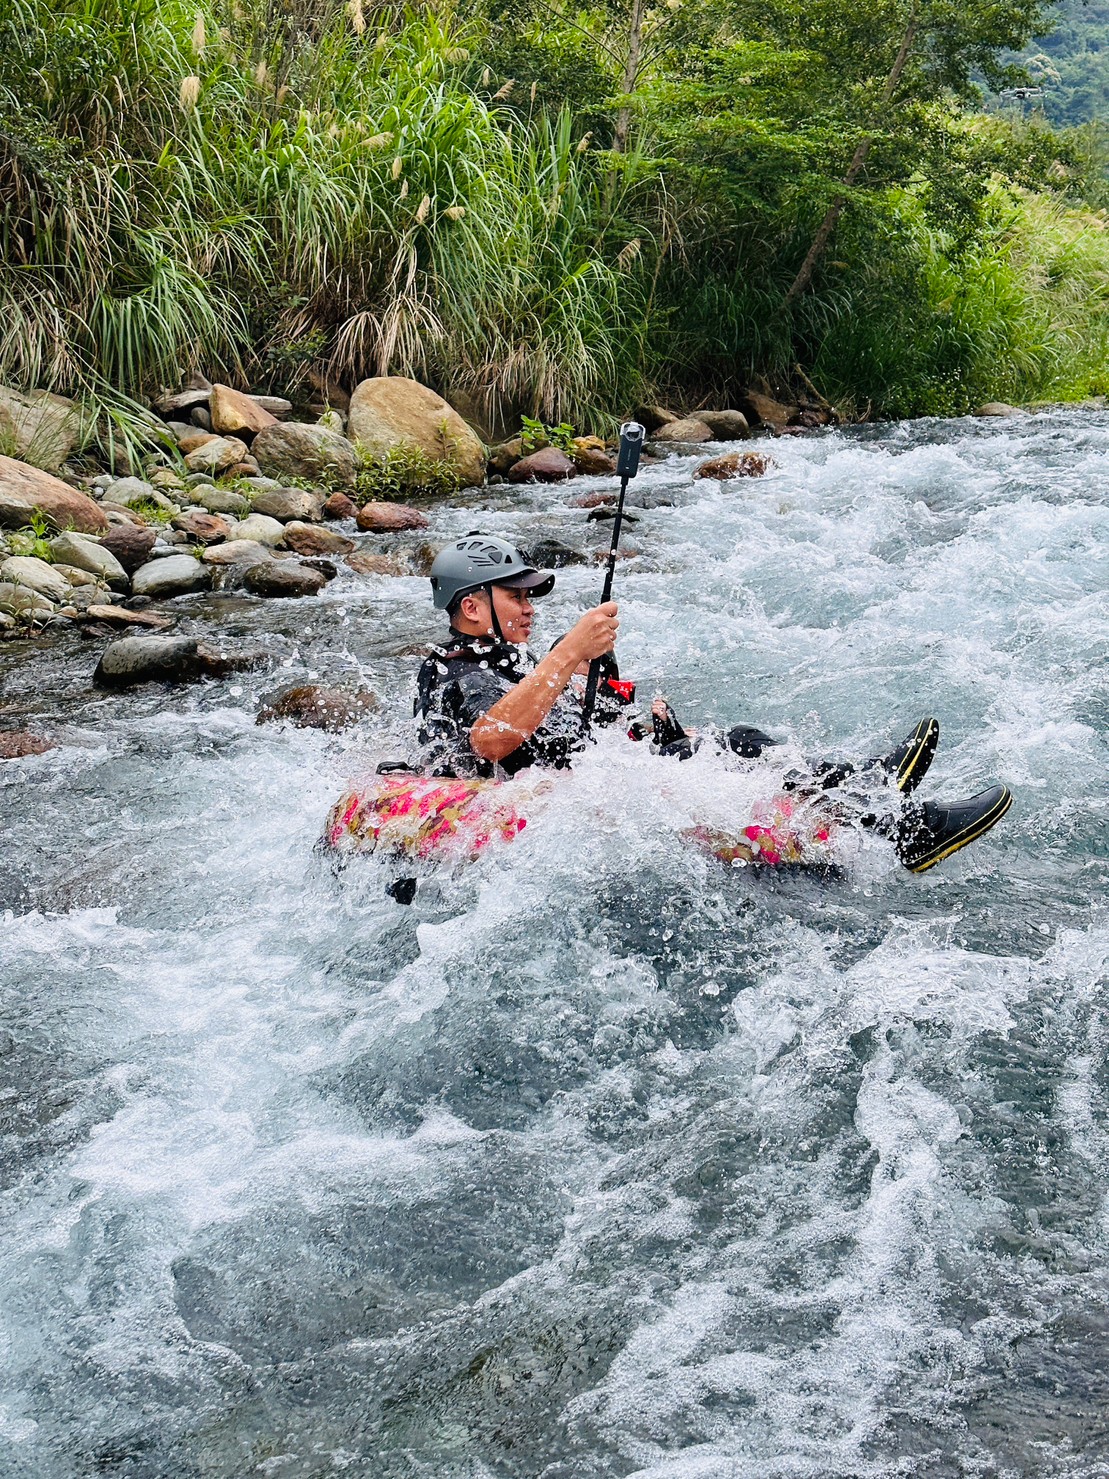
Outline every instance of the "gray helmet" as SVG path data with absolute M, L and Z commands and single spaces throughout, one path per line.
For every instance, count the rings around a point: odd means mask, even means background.
M 547 595 L 553 588 L 556 577 L 548 572 L 541 572 L 527 562 L 517 549 L 502 539 L 478 533 L 472 533 L 439 551 L 430 571 L 434 603 L 436 609 L 449 609 L 459 597 L 490 585 L 503 585 L 526 590 L 537 596 Z

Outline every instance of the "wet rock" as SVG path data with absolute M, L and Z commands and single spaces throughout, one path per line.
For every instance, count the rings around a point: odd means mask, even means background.
M 55 562 L 52 568 L 64 577 L 70 589 L 67 593 L 67 599 L 72 600 L 74 588 L 83 589 L 91 587 L 96 588 L 103 588 L 103 582 L 93 573 L 77 567 L 63 563 Z
M 39 389 L 28 394 L 0 385 L 0 445 L 4 445 L 15 458 L 54 473 L 78 446 L 82 438 L 83 420 L 80 408 L 73 400 Z
M 330 581 L 338 577 L 339 571 L 337 565 L 330 559 L 320 556 L 310 556 L 301 558 L 301 565 L 319 571 Z
M 137 569 L 132 578 L 133 593 L 162 599 L 185 594 L 209 587 L 212 577 L 210 569 L 190 555 L 174 555 L 163 558 L 155 559 Z
M 141 609 L 129 609 L 122 606 L 103 605 L 94 603 L 85 607 L 85 614 L 88 619 L 113 625 L 136 626 L 152 629 L 165 629 L 173 626 L 175 621 L 171 618 Z
M 240 462 L 247 454 L 246 444 L 237 438 L 225 437 L 214 437 L 185 455 L 185 466 L 192 472 L 204 472 L 216 477 Z
M 696 418 L 685 418 L 669 422 L 657 430 L 653 435 L 653 440 L 662 444 L 682 444 L 695 443 L 712 440 L 712 433 L 704 422 Z
M 645 404 L 637 407 L 634 413 L 634 420 L 642 424 L 649 435 L 655 433 L 663 427 L 680 419 L 677 413 L 660 405 L 652 404 Z
M 574 449 L 571 455 L 576 469 L 580 474 L 594 476 L 615 474 L 616 463 L 601 439 L 593 437 L 583 437 L 574 439 Z
M 532 564 L 539 569 L 556 569 L 586 564 L 588 559 L 585 555 L 554 539 L 543 539 L 529 546 L 529 557 Z
M 772 429 L 780 429 L 786 426 L 799 409 L 796 404 L 785 404 L 768 395 L 755 391 L 747 391 L 739 400 L 739 408 L 748 420 L 749 425 L 768 427 Z
M 70 589 L 68 581 L 48 563 L 38 558 L 29 556 L 12 556 L 0 562 L 0 581 L 27 588 L 56 603 L 63 603 L 69 599 Z
M 443 398 L 419 382 L 400 376 L 383 376 L 361 381 L 351 396 L 348 417 L 348 436 L 374 458 L 384 458 L 388 453 L 401 448 L 416 450 L 435 460 L 448 463 L 462 487 L 482 485 L 485 477 L 485 448 L 474 431 Z
M 429 522 L 425 516 L 417 510 L 407 505 L 372 501 L 367 503 L 357 513 L 357 524 L 360 529 L 381 532 L 395 532 L 429 527 Z
M 189 510 L 172 519 L 172 527 L 187 536 L 190 541 L 205 545 L 214 544 L 226 539 L 232 526 L 225 520 L 217 515 L 193 510 Z
M 233 539 L 224 543 L 206 548 L 201 558 L 205 564 L 219 567 L 246 564 L 255 564 L 274 558 L 271 549 L 255 540 Z
M 35 619 L 47 617 L 53 614 L 55 607 L 52 601 L 27 587 L 0 580 L 0 612 L 5 612 L 10 616 L 28 619 Z
M 263 492 L 253 500 L 253 511 L 285 523 L 293 521 L 316 523 L 323 518 L 322 500 L 316 495 L 293 488 L 280 488 Z
M 328 428 L 302 423 L 288 422 L 268 427 L 256 436 L 252 445 L 253 454 L 263 474 L 282 480 L 294 479 L 312 482 L 337 482 L 347 486 L 353 484 L 358 464 L 357 454 L 351 442 Z
M 56 742 L 44 736 L 35 734 L 27 730 L 0 730 L 0 761 L 38 755 L 57 747 Z
M 1026 415 L 1020 408 L 1001 402 L 987 402 L 975 410 L 973 414 L 977 417 L 988 418 L 1000 418 Z
M 100 541 L 100 548 L 110 553 L 126 573 L 130 574 L 148 559 L 157 537 L 153 528 L 125 523 L 110 528 Z
M 708 478 L 723 480 L 736 478 L 761 476 L 776 466 L 772 458 L 753 452 L 736 452 L 723 455 L 700 464 L 693 474 L 697 479 Z
M 232 491 L 213 488 L 199 488 L 194 495 L 196 503 L 210 513 L 220 515 L 231 515 L 236 519 L 247 516 L 251 510 L 250 501 L 241 494 Z
M 528 482 L 551 483 L 565 480 L 574 477 L 577 471 L 573 461 L 559 449 L 548 447 L 525 456 L 513 465 L 508 472 L 509 481 L 516 484 Z
M 245 584 L 255 594 L 270 597 L 297 597 L 317 594 L 327 582 L 327 574 L 298 562 L 269 560 L 246 569 Z
M 222 435 L 230 435 L 248 441 L 257 433 L 276 423 L 277 418 L 250 396 L 218 383 L 213 385 L 208 406 L 213 431 Z
M 597 490 L 581 494 L 569 500 L 569 507 L 586 509 L 590 509 L 615 503 L 617 495 L 615 491 L 603 490 Z
M 696 418 L 708 427 L 714 440 L 723 441 L 744 439 L 750 435 L 750 428 L 746 417 L 738 410 L 725 409 L 718 411 L 698 411 Z
M 211 389 L 201 388 L 190 388 L 181 391 L 164 393 L 155 400 L 154 407 L 167 420 L 178 418 L 183 419 L 192 413 L 193 408 L 207 407 Z
M 593 508 L 588 514 L 587 518 L 589 522 L 602 522 L 615 520 L 617 511 L 615 505 L 604 505 Z M 628 525 L 633 525 L 639 522 L 638 517 L 625 509 L 622 522 Z
M 285 541 L 288 547 L 301 555 L 310 556 L 347 554 L 355 549 L 355 542 L 351 539 L 324 528 L 292 520 L 285 525 Z
M 99 533 L 106 529 L 108 521 L 96 501 L 71 487 L 49 473 L 11 457 L 0 455 L 0 527 L 17 528 L 30 524 L 33 516 L 37 511 L 58 529 L 74 529 L 90 533 Z
M 89 572 L 107 584 L 115 587 L 126 588 L 128 584 L 128 573 L 111 549 L 104 541 L 108 536 L 98 540 L 73 533 L 63 533 L 51 540 L 51 549 L 55 560 Z
M 403 561 L 391 556 L 363 551 L 356 551 L 347 557 L 346 564 L 361 575 L 402 576 L 411 573 Z
M 299 727 L 308 727 L 337 732 L 356 723 L 378 707 L 377 695 L 368 690 L 348 690 L 311 685 L 297 685 L 283 690 L 267 699 L 256 717 L 256 724 L 287 721 Z
M 335 520 L 355 519 L 357 514 L 357 506 L 348 495 L 337 492 L 330 495 L 323 504 L 323 513 L 327 518 Z
M 279 521 L 261 513 L 252 513 L 245 519 L 232 526 L 229 538 L 237 541 L 251 540 L 269 547 L 276 547 L 283 544 L 285 536 L 284 527 Z
M 145 480 L 134 477 L 129 477 L 115 481 L 106 491 L 104 496 L 105 504 L 111 504 L 118 507 L 132 509 L 144 505 L 151 505 L 167 513 L 177 513 L 179 504 Z
M 524 455 L 523 437 L 517 436 L 494 447 L 489 455 L 488 464 L 489 472 L 503 477 Z
M 220 653 L 194 638 L 138 635 L 124 637 L 111 642 L 102 655 L 94 674 L 93 682 L 102 687 L 128 687 L 150 682 L 183 683 L 197 681 L 206 677 L 220 677 L 251 665 L 255 659 L 253 654 L 228 655 Z

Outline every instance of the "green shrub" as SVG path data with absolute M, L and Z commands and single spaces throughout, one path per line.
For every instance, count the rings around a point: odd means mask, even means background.
M 392 449 L 383 458 L 365 462 L 357 473 L 354 498 L 359 507 L 370 501 L 403 501 L 415 497 L 447 497 L 459 491 L 461 481 L 449 462 L 431 457 L 420 449 L 401 445 Z

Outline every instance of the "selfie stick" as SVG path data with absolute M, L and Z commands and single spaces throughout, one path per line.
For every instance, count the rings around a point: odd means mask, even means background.
M 636 422 L 628 422 L 621 425 L 618 461 L 616 470 L 621 479 L 620 491 L 614 521 L 612 538 L 600 605 L 611 600 L 612 588 L 628 483 L 636 475 L 645 434 L 644 427 Z M 590 664 L 583 706 L 583 718 L 585 729 L 589 727 L 595 705 L 600 671 L 601 660 L 598 656 Z

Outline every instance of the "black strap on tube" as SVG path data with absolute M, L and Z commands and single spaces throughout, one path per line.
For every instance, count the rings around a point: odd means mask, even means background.
M 645 435 L 644 427 L 636 422 L 628 422 L 621 425 L 617 473 L 622 479 L 613 527 L 612 538 L 600 604 L 609 602 L 611 595 L 628 482 L 637 475 L 640 455 Z M 594 711 L 602 659 L 596 658 L 590 663 L 583 705 L 583 727 L 588 732 Z

